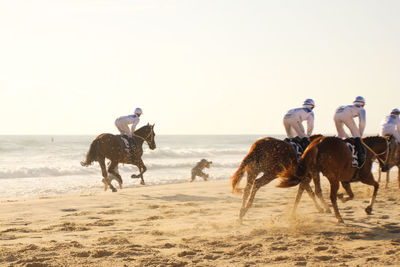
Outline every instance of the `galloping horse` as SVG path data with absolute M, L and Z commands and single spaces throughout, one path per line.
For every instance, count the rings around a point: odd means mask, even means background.
M 122 179 L 118 172 L 117 167 L 119 163 L 132 164 L 138 167 L 140 173 L 137 175 L 133 174 L 131 178 L 141 178 L 141 184 L 144 185 L 143 174 L 147 169 L 141 158 L 143 153 L 142 145 L 145 140 L 151 150 L 156 148 L 155 140 L 154 125 L 147 124 L 135 131 L 135 135 L 133 137 L 137 145 L 133 157 L 122 140 L 120 135 L 115 135 L 107 133 L 99 135 L 93 140 L 87 153 L 85 161 L 80 162 L 82 166 L 89 166 L 95 161 L 99 162 L 102 171 L 103 181 L 106 190 L 108 185 L 114 193 L 117 191 L 112 184 L 108 174 L 114 175 L 118 182 L 121 189 L 122 187 Z M 108 167 L 108 172 L 106 169 L 105 158 L 109 159 L 110 163 Z
M 400 189 L 400 145 L 396 145 L 396 143 L 395 138 L 391 135 L 389 136 L 384 136 L 389 139 L 388 140 L 390 148 L 393 152 L 388 154 L 390 155 L 389 156 L 386 163 L 387 169 L 388 169 L 386 173 L 386 181 L 385 188 L 388 188 L 389 179 L 390 173 L 390 169 L 395 166 L 397 167 L 398 171 L 397 177 L 398 181 L 398 185 Z M 381 170 L 382 164 L 380 164 L 380 166 L 378 176 L 378 183 L 380 183 L 381 177 Z
M 238 169 L 231 178 L 233 193 L 242 191 L 238 187 L 241 179 L 246 171 L 247 173 L 247 183 L 245 187 L 239 217 L 240 222 L 243 217 L 252 204 L 256 193 L 259 188 L 267 184 L 278 177 L 286 174 L 284 173 L 292 173 L 296 171 L 298 165 L 296 152 L 292 145 L 284 141 L 270 137 L 257 140 L 251 147 L 249 152 L 242 161 Z M 322 210 L 317 203 L 313 192 L 308 182 L 306 181 L 300 185 L 306 190 L 314 201 L 316 207 L 320 212 Z M 257 178 L 260 173 L 264 173 L 261 177 Z
M 374 191 L 369 204 L 365 210 L 367 214 L 371 214 L 373 205 L 377 195 L 379 184 L 375 181 L 371 171 L 373 160 L 377 155 L 385 155 L 388 148 L 387 140 L 383 137 L 375 136 L 364 138 L 363 141 L 369 147 L 364 165 L 359 169 L 352 167 L 352 158 L 350 150 L 342 139 L 335 137 L 320 137 L 314 140 L 302 156 L 299 162 L 297 172 L 292 174 L 292 176 L 285 174 L 283 181 L 277 186 L 286 188 L 293 186 L 305 180 L 309 182 L 308 176 L 313 178 L 315 185 L 315 193 L 324 205 L 326 210 L 329 211 L 327 203 L 323 200 L 319 174 L 321 172 L 330 181 L 330 198 L 336 217 L 341 224 L 343 220 L 339 212 L 337 204 L 337 193 L 340 181 L 350 197 L 343 201 L 351 200 L 354 195 L 351 190 L 350 182 L 360 181 L 365 184 L 374 186 Z M 299 187 L 294 206 L 293 211 L 295 211 L 305 188 Z

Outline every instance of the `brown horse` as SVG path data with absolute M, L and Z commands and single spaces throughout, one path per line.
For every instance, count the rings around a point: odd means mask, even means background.
M 135 131 L 135 136 L 133 136 L 136 143 L 136 147 L 134 157 L 133 157 L 122 140 L 120 135 L 115 135 L 107 133 L 99 135 L 93 140 L 87 153 L 85 161 L 80 162 L 82 166 L 89 166 L 95 161 L 99 162 L 102 171 L 103 181 L 106 190 L 108 185 L 114 193 L 118 190 L 111 184 L 111 180 L 108 174 L 113 175 L 118 181 L 120 188 L 122 188 L 122 179 L 118 171 L 117 167 L 119 163 L 132 164 L 138 167 L 140 172 L 138 175 L 134 174 L 130 177 L 135 178 L 141 178 L 141 184 L 144 185 L 143 174 L 147 169 L 141 158 L 143 153 L 142 145 L 145 140 L 153 151 L 156 147 L 155 140 L 154 125 L 148 124 Z M 105 161 L 106 158 L 110 160 L 107 172 Z
M 239 220 L 241 221 L 243 217 L 252 204 L 256 193 L 260 187 L 262 187 L 283 174 L 295 172 L 298 164 L 297 159 L 296 152 L 292 145 L 284 141 L 270 137 L 266 137 L 257 141 L 251 146 L 250 150 L 241 163 L 238 169 L 231 178 L 233 192 L 242 192 L 238 187 L 241 179 L 246 171 L 247 173 L 247 183 L 244 190 L 241 209 L 240 208 Z M 317 203 L 313 192 L 308 182 L 306 181 L 301 184 L 314 201 L 316 207 L 320 212 L 322 210 Z M 257 178 L 260 173 L 263 173 L 261 177 Z
M 386 162 L 387 171 L 386 174 L 386 181 L 385 188 L 388 188 L 389 179 L 390 173 L 390 169 L 393 167 L 397 167 L 398 171 L 397 177 L 398 181 L 398 185 L 400 189 L 400 145 L 397 145 L 395 139 L 392 135 L 389 136 L 385 136 L 389 141 L 390 152 Z M 381 177 L 381 172 L 382 164 L 380 164 L 380 166 L 378 176 L 378 183 L 380 183 Z
M 350 150 L 342 139 L 335 137 L 321 137 L 314 140 L 302 156 L 296 173 L 291 176 L 286 174 L 279 187 L 288 187 L 296 185 L 304 180 L 309 181 L 307 177 L 311 177 L 314 181 L 316 194 L 327 210 L 329 210 L 329 207 L 322 197 L 322 193 L 319 174 L 321 172 L 330 181 L 330 198 L 335 215 L 339 222 L 344 222 L 339 212 L 337 204 L 337 193 L 340 181 L 350 197 L 343 201 L 351 199 L 354 195 L 351 190 L 350 182 L 360 181 L 365 184 L 374 186 L 374 191 L 369 204 L 365 210 L 367 214 L 371 214 L 373 205 L 377 195 L 379 184 L 375 181 L 371 171 L 373 160 L 378 155 L 385 155 L 388 148 L 388 144 L 385 138 L 377 136 L 363 138 L 363 142 L 369 147 L 364 165 L 359 169 L 352 167 L 352 158 Z M 299 187 L 294 206 L 293 211 L 295 211 L 300 200 L 302 194 L 304 190 L 303 187 Z

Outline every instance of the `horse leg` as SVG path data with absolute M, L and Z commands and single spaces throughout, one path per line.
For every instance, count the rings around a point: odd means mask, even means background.
M 245 213 L 250 208 L 254 200 L 256 192 L 258 191 L 258 189 L 267 184 L 276 178 L 276 177 L 266 175 L 265 173 L 264 175 L 256 179 L 254 183 L 253 181 L 253 187 L 252 185 L 250 195 L 249 197 L 245 208 Z
M 299 185 L 298 190 L 296 196 L 294 205 L 292 209 L 292 213 L 291 211 L 292 216 L 294 216 L 297 209 L 298 203 L 299 203 L 302 196 L 303 192 L 305 189 L 305 187 L 300 184 L 300 187 Z
M 388 170 L 386 174 L 386 180 L 385 189 L 389 188 L 388 187 L 389 180 L 390 170 Z
M 372 207 L 375 201 L 379 187 L 379 185 L 374 179 L 372 173 L 369 173 L 366 178 L 360 181 L 365 184 L 374 186 L 374 191 L 369 204 L 365 210 L 365 211 L 369 216 L 372 212 Z
M 342 186 L 345 190 L 348 195 L 349 196 L 345 198 L 343 197 L 338 195 L 338 198 L 344 203 L 348 201 L 353 199 L 354 197 L 354 193 L 352 191 L 350 184 L 350 182 L 341 182 Z
M 249 207 L 247 206 L 248 200 L 250 193 L 250 191 L 254 189 L 255 179 L 256 176 L 252 173 L 248 173 L 250 172 L 248 170 L 247 177 L 247 183 L 244 189 L 242 201 L 242 205 L 240 210 L 239 217 L 240 222 L 241 222 L 243 217 L 247 211 Z
M 400 166 L 397 166 L 398 170 L 398 185 L 400 189 Z
M 378 183 L 380 183 L 381 179 L 381 168 L 379 165 L 378 170 Z
M 145 185 L 144 179 L 143 178 L 143 174 L 147 169 L 142 160 L 143 159 L 139 159 L 137 163 L 138 164 L 136 164 L 139 169 L 139 174 L 137 175 L 133 174 L 132 173 L 131 178 L 141 178 L 141 185 Z
M 117 191 L 113 185 L 112 185 L 110 180 L 109 180 L 107 171 L 106 169 L 105 158 L 102 158 L 97 160 L 98 161 L 102 171 L 103 180 L 102 180 L 105 186 L 104 190 L 106 191 L 107 190 L 107 186 L 109 186 L 112 191 L 115 192 Z
M 323 211 L 323 210 L 320 206 L 317 201 L 314 193 L 309 183 L 310 181 L 299 184 L 301 188 L 302 186 L 307 192 L 310 197 L 313 201 L 316 208 L 318 212 L 322 213 Z
M 111 161 L 110 165 L 108 167 L 108 173 L 113 175 L 116 179 L 119 184 L 120 189 L 122 189 L 122 182 L 123 184 L 122 178 L 119 173 L 118 170 L 118 162 L 116 161 Z
M 344 223 L 343 219 L 342 218 L 338 209 L 337 202 L 337 192 L 339 188 L 339 182 L 336 180 L 329 180 L 331 185 L 330 188 L 330 197 L 333 209 L 334 209 L 335 216 L 338 220 L 339 223 Z
M 320 181 L 320 177 L 319 173 L 315 173 L 317 174 L 313 175 L 313 180 L 315 188 L 315 193 L 320 201 L 324 207 L 326 213 L 330 213 L 330 209 L 329 206 L 324 199 L 322 194 L 322 190 Z

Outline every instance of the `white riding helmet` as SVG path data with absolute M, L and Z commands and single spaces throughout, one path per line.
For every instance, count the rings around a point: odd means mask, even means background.
M 396 108 L 392 110 L 391 113 L 391 114 L 400 115 L 400 110 Z
M 357 96 L 353 102 L 354 104 L 359 103 L 357 104 L 362 104 L 363 107 L 365 104 L 365 99 L 361 96 Z
M 142 109 L 140 108 L 136 108 L 134 113 L 138 115 L 141 115 L 142 113 Z
M 303 106 L 305 106 L 311 108 L 311 109 L 315 107 L 315 103 L 314 102 L 312 99 L 306 99 L 303 104 Z

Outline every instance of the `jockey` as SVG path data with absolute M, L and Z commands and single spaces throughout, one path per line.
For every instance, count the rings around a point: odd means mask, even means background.
M 359 165 L 365 161 L 366 153 L 365 149 L 361 143 L 361 138 L 363 134 L 365 128 L 366 122 L 366 112 L 364 108 L 365 104 L 365 99 L 361 96 L 357 96 L 353 102 L 353 105 L 341 106 L 337 108 L 335 112 L 334 119 L 335 124 L 338 134 L 338 138 L 347 138 L 349 137 L 344 130 L 343 125 L 345 125 L 350 129 L 352 137 L 355 138 L 355 145 L 358 152 Z M 355 117 L 359 117 L 359 123 L 358 128 L 353 119 Z
M 392 110 L 390 115 L 386 116 L 382 122 L 381 126 L 381 130 L 380 134 L 383 136 L 388 135 L 392 135 L 399 144 L 400 142 L 400 117 L 399 119 L 400 110 L 396 108 Z
M 122 116 L 116 119 L 115 124 L 119 131 L 120 131 L 121 135 L 126 136 L 129 141 L 131 148 L 135 145 L 132 136 L 134 136 L 134 134 L 136 127 L 140 120 L 140 118 L 139 118 L 142 114 L 142 109 L 140 108 L 136 108 L 133 115 Z M 132 125 L 130 130 L 128 126 L 129 124 L 133 124 Z
M 400 120 L 399 118 L 400 110 L 396 108 L 391 111 L 391 114 L 385 117 L 382 122 L 381 127 L 380 135 L 382 136 L 386 136 L 391 135 L 394 137 L 395 141 L 389 143 L 389 154 L 386 160 L 385 165 L 386 166 L 383 166 L 381 170 L 385 172 L 389 170 L 389 166 L 388 165 L 390 161 L 393 157 L 397 146 L 400 142 Z M 394 160 L 397 162 L 398 160 L 399 159 Z
M 297 136 L 301 138 L 302 144 L 303 149 L 305 149 L 309 143 L 308 137 L 311 135 L 314 127 L 314 114 L 312 110 L 315 106 L 314 100 L 310 99 L 306 99 L 303 104 L 303 107 L 297 108 L 292 109 L 288 111 L 284 117 L 283 122 L 287 134 L 287 138 L 293 138 Z M 307 132 L 306 134 L 302 123 L 303 121 L 307 121 Z

